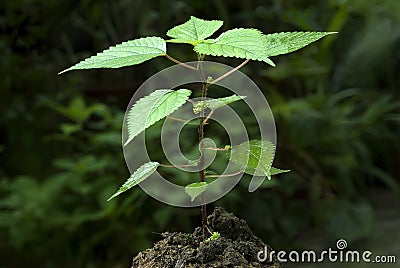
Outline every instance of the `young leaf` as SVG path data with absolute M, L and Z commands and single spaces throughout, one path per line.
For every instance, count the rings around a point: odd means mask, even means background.
M 219 232 L 213 232 L 211 236 L 204 241 L 205 242 L 207 243 L 212 241 L 214 240 L 218 240 L 221 236 Z
M 192 201 L 206 190 L 208 185 L 207 182 L 195 182 L 197 183 L 192 183 L 186 186 L 185 188 L 185 192 L 190 196 L 191 200 Z
M 196 103 L 193 103 L 193 110 L 194 114 L 197 114 L 204 110 L 208 108 L 210 106 L 204 101 L 200 101 Z
M 335 34 L 337 32 L 284 32 L 280 33 L 268 34 L 264 36 L 266 56 L 274 56 L 289 53 L 300 49 L 306 46 L 311 43 L 316 41 L 328 35 Z
M 157 162 L 148 162 L 139 167 L 130 177 L 119 189 L 116 193 L 111 196 L 107 201 L 108 201 L 126 191 L 130 189 L 146 179 L 147 178 L 155 171 L 160 164 Z
M 229 160 L 241 166 L 245 173 L 257 176 L 266 176 L 270 179 L 270 172 L 275 152 L 275 147 L 272 143 L 268 141 L 256 140 L 251 140 L 235 146 L 231 146 L 230 156 Z
M 99 68 L 116 68 L 138 64 L 158 56 L 166 55 L 166 41 L 159 37 L 147 37 L 128 41 L 109 48 L 101 52 L 96 55 L 86 59 L 71 67 L 59 73 L 60 74 L 71 70 Z
M 157 90 L 152 93 L 151 94 L 140 99 L 133 105 L 127 115 L 128 135 L 128 139 L 123 146 L 126 146 L 135 137 L 147 128 L 168 115 L 172 113 L 186 102 L 192 91 L 185 89 L 180 89 L 176 91 L 170 90 Z
M 222 26 L 223 21 L 215 20 L 207 20 L 199 19 L 195 17 L 191 16 L 191 18 L 186 22 L 171 29 L 167 31 L 167 36 L 175 38 L 167 42 L 180 43 L 188 43 L 194 45 L 202 42 L 206 38 L 210 36 Z
M 197 53 L 208 55 L 217 56 L 232 57 L 243 58 L 253 60 L 263 61 L 275 67 L 275 65 L 267 56 L 265 46 L 264 34 L 258 30 L 254 29 L 245 29 L 241 28 L 227 31 L 223 33 L 215 40 L 208 40 L 195 46 L 194 49 Z
M 218 109 L 224 106 L 242 99 L 246 98 L 246 96 L 244 96 L 232 95 L 232 96 L 214 99 L 208 99 L 204 101 L 200 101 L 194 104 L 193 105 L 193 112 L 196 114 L 200 113 L 201 111 L 206 109 L 207 108 L 214 110 Z

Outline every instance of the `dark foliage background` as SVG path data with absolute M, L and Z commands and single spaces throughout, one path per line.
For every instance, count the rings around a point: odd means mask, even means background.
M 167 29 L 185 21 L 192 15 L 202 18 L 224 20 L 223 30 L 239 27 L 255 27 L 267 33 L 279 31 L 340 31 L 339 35 L 327 38 L 294 54 L 275 58 L 276 69 L 257 62 L 250 63 L 243 69 L 264 91 L 274 112 L 279 137 L 276 166 L 293 170 L 263 185 L 263 189 L 251 194 L 246 191 L 248 182 L 244 179 L 232 192 L 216 203 L 246 219 L 255 232 L 274 247 L 284 249 L 293 248 L 306 230 L 317 229 L 331 240 L 344 237 L 349 241 L 364 241 L 371 233 L 376 213 L 368 196 L 377 191 L 386 195 L 399 195 L 400 127 L 400 63 L 400 2 L 396 0 L 336 0 L 204 1 L 157 0 L 153 1 L 115 0 L 50 1 L 30 0 L 7 0 L 0 3 L 0 86 L 0 267 L 129 267 L 131 256 L 148 247 L 160 236 L 156 234 L 167 230 L 189 231 L 200 222 L 198 210 L 169 207 L 150 198 L 138 188 L 112 202 L 105 201 L 128 175 L 121 148 L 121 130 L 123 114 L 133 92 L 145 79 L 170 64 L 166 59 L 159 58 L 138 66 L 116 70 L 99 70 L 75 72 L 57 76 L 59 71 L 88 56 L 119 42 L 150 35 L 164 36 Z M 170 50 L 173 56 L 182 60 L 194 60 L 194 55 L 185 47 L 182 51 Z M 235 59 L 222 60 L 232 66 L 239 63 Z M 155 146 L 153 154 L 162 154 Z

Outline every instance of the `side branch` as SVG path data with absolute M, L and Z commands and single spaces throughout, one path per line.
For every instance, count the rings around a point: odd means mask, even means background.
M 205 125 L 210 118 L 211 116 L 214 112 L 214 110 L 211 110 L 209 114 L 207 116 L 203 121 L 203 125 Z
M 185 165 L 171 165 L 163 164 L 159 164 L 160 167 L 172 168 L 187 167 L 195 167 L 196 165 L 187 164 Z
M 227 151 L 230 149 L 226 148 L 220 148 L 208 147 L 203 148 L 207 150 L 220 151 Z
M 217 78 L 208 84 L 211 85 L 221 80 L 230 75 L 245 65 L 249 62 L 249 59 L 246 59 L 246 60 L 236 67 L 224 74 Z
M 167 116 L 167 120 L 168 119 L 180 122 L 187 123 L 188 121 L 189 120 L 185 120 L 183 119 L 170 116 Z
M 185 63 L 181 62 L 178 60 L 174 58 L 167 54 L 164 55 L 170 60 L 184 67 L 192 70 L 197 71 L 198 69 Z
M 205 177 L 207 178 L 214 178 L 225 177 L 229 177 L 241 174 L 242 172 L 243 174 L 243 171 L 239 171 L 231 174 L 217 175 L 209 175 Z

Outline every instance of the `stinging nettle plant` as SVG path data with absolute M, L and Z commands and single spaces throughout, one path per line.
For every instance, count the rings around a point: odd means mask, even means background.
M 167 43 L 180 43 L 192 45 L 200 63 L 206 55 L 212 56 L 233 57 L 245 59 L 242 63 L 230 71 L 215 79 L 209 78 L 202 83 L 201 92 L 202 90 L 201 100 L 196 102 L 188 100 L 192 92 L 187 89 L 172 90 L 168 89 L 157 89 L 149 95 L 141 98 L 132 106 L 127 115 L 128 137 L 124 145 L 128 144 L 138 135 L 152 125 L 170 115 L 188 101 L 193 102 L 193 112 L 200 115 L 198 126 L 199 143 L 204 139 L 205 125 L 215 110 L 236 101 L 242 100 L 246 96 L 239 96 L 235 95 L 217 99 L 206 99 L 208 86 L 226 77 L 243 66 L 250 60 L 261 61 L 275 67 L 275 63 L 269 57 L 290 53 L 335 32 L 285 32 L 269 34 L 265 34 L 256 29 L 246 28 L 239 28 L 226 31 L 214 39 L 207 39 L 212 35 L 223 25 L 223 21 L 217 20 L 204 20 L 192 16 L 188 21 L 169 30 L 166 35 L 173 39 L 165 40 L 160 37 L 146 37 L 128 41 L 109 48 L 76 64 L 60 73 L 74 70 L 100 68 L 118 68 L 138 64 L 156 57 L 163 56 L 184 67 L 201 72 L 201 64 L 196 67 L 183 63 L 167 54 Z M 274 175 L 289 171 L 272 167 L 276 147 L 269 141 L 263 140 L 251 140 L 238 145 L 228 145 L 223 148 L 213 148 L 217 150 L 226 151 L 230 161 L 240 166 L 242 172 L 258 176 L 265 176 L 269 179 Z M 199 181 L 185 185 L 185 191 L 192 201 L 197 198 L 201 198 L 202 194 L 207 188 L 206 178 L 218 178 L 218 175 L 207 175 L 204 166 L 204 152 L 207 148 L 199 146 L 199 157 L 196 164 L 199 170 Z M 151 161 L 140 166 L 109 200 L 137 185 L 147 178 L 161 166 L 169 166 Z M 206 206 L 202 202 L 202 220 L 204 237 L 208 232 L 206 218 Z

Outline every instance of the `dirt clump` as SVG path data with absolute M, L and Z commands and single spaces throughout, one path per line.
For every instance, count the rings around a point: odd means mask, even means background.
M 220 233 L 220 238 L 213 240 L 205 241 L 200 227 L 196 228 L 193 233 L 167 232 L 162 234 L 164 238 L 156 243 L 153 248 L 141 252 L 133 259 L 132 268 L 230 268 L 246 267 L 263 268 L 278 268 L 282 267 L 277 260 L 260 262 L 257 257 L 258 252 L 268 247 L 268 252 L 272 250 L 268 245 L 264 244 L 262 240 L 253 234 L 245 221 L 236 217 L 233 213 L 228 213 L 218 206 L 208 218 L 208 227 L 211 231 Z

